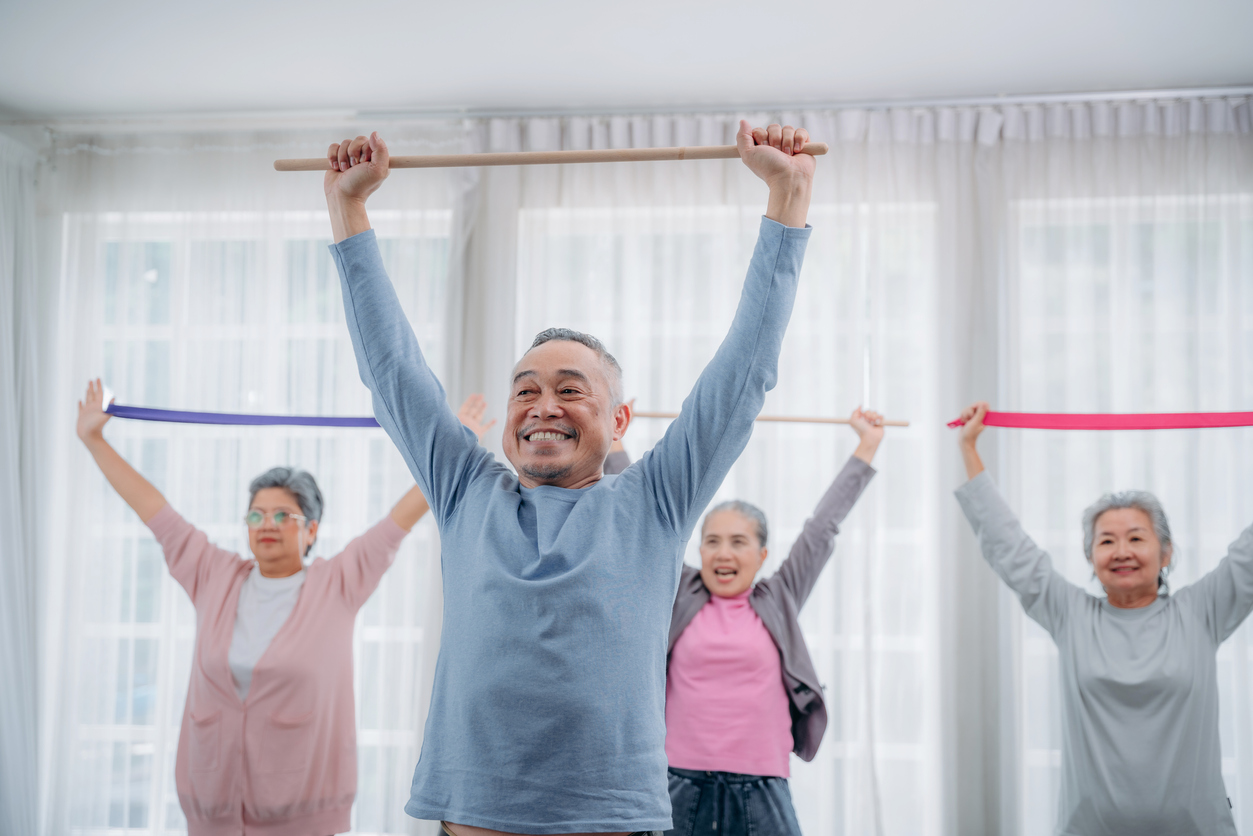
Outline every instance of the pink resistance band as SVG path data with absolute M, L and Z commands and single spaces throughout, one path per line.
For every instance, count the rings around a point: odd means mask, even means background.
M 1024 413 L 988 411 L 984 418 L 984 425 L 994 427 L 1061 430 L 1145 430 L 1215 428 L 1253 426 L 1253 412 L 1177 413 L 1107 414 Z M 953 428 L 962 426 L 965 422 L 959 418 L 947 424 Z

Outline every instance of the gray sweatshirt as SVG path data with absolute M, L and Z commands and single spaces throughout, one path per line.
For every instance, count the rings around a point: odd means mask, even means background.
M 809 229 L 794 229 L 764 219 L 737 310 L 728 333 L 660 442 L 622 475 L 607 476 L 587 488 L 523 487 L 510 469 L 486 451 L 448 408 L 444 390 L 426 363 L 385 272 L 372 231 L 356 235 L 331 247 L 341 278 L 347 322 L 362 379 L 372 392 L 375 416 L 396 444 L 431 507 L 441 535 L 444 602 L 443 630 L 425 732 L 406 811 L 414 817 L 530 834 L 670 829 L 664 714 L 667 632 L 686 539 L 750 436 L 767 391 L 775 386 L 779 351 L 794 300 Z
M 1216 568 L 1198 581 L 1141 609 L 1120 609 L 1070 583 L 1053 570 L 1049 556 L 1030 539 L 985 471 L 958 489 L 955 494 L 979 540 L 984 558 L 1020 599 L 1027 615 L 1049 631 L 1058 647 L 1062 697 L 1062 753 L 1057 834 L 1067 836 L 1233 836 L 1236 832 L 1222 777 L 1216 651 L 1253 609 L 1253 526 L 1242 533 Z

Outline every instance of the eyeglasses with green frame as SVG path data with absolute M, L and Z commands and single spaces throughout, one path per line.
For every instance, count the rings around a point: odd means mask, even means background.
M 275 526 L 282 527 L 290 521 L 306 521 L 306 517 L 302 515 L 280 510 L 269 512 L 263 512 L 253 508 L 246 514 L 244 521 L 249 528 L 256 529 L 261 527 L 269 518 Z

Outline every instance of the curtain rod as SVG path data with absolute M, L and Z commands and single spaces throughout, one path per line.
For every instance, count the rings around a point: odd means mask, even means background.
M 501 118 L 558 118 L 610 116 L 642 116 L 672 114 L 712 114 L 803 111 L 876 110 L 911 108 L 965 107 L 1131 101 L 1142 100 L 1213 98 L 1253 96 L 1253 85 L 966 97 L 860 100 L 736 105 L 732 104 L 643 107 L 543 109 L 497 109 L 487 108 L 323 110 L 309 111 L 187 113 L 62 117 L 0 117 L 0 127 L 40 128 L 68 132 L 119 132 L 139 130 L 277 130 L 302 128 L 320 129 L 335 125 L 376 121 L 399 122 L 450 121 Z

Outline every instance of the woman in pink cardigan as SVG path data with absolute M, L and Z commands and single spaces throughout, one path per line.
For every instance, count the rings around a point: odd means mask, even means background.
M 77 432 L 111 485 L 149 527 L 162 547 L 171 574 L 189 594 L 198 619 L 195 651 L 176 758 L 176 786 L 191 836 L 320 836 L 347 831 L 356 790 L 356 753 L 352 641 L 355 617 L 393 561 L 403 537 L 429 508 L 416 485 L 399 501 L 386 518 L 349 543 L 336 557 L 303 562 L 316 539 L 323 499 L 311 474 L 290 468 L 274 468 L 253 481 L 246 519 L 253 560 L 219 548 L 175 511 L 158 490 L 123 459 L 102 436 L 110 416 L 104 412 L 100 380 L 88 384 L 85 401 L 79 403 Z M 480 425 L 484 407 L 481 397 L 471 396 L 458 415 L 480 437 L 491 425 Z

